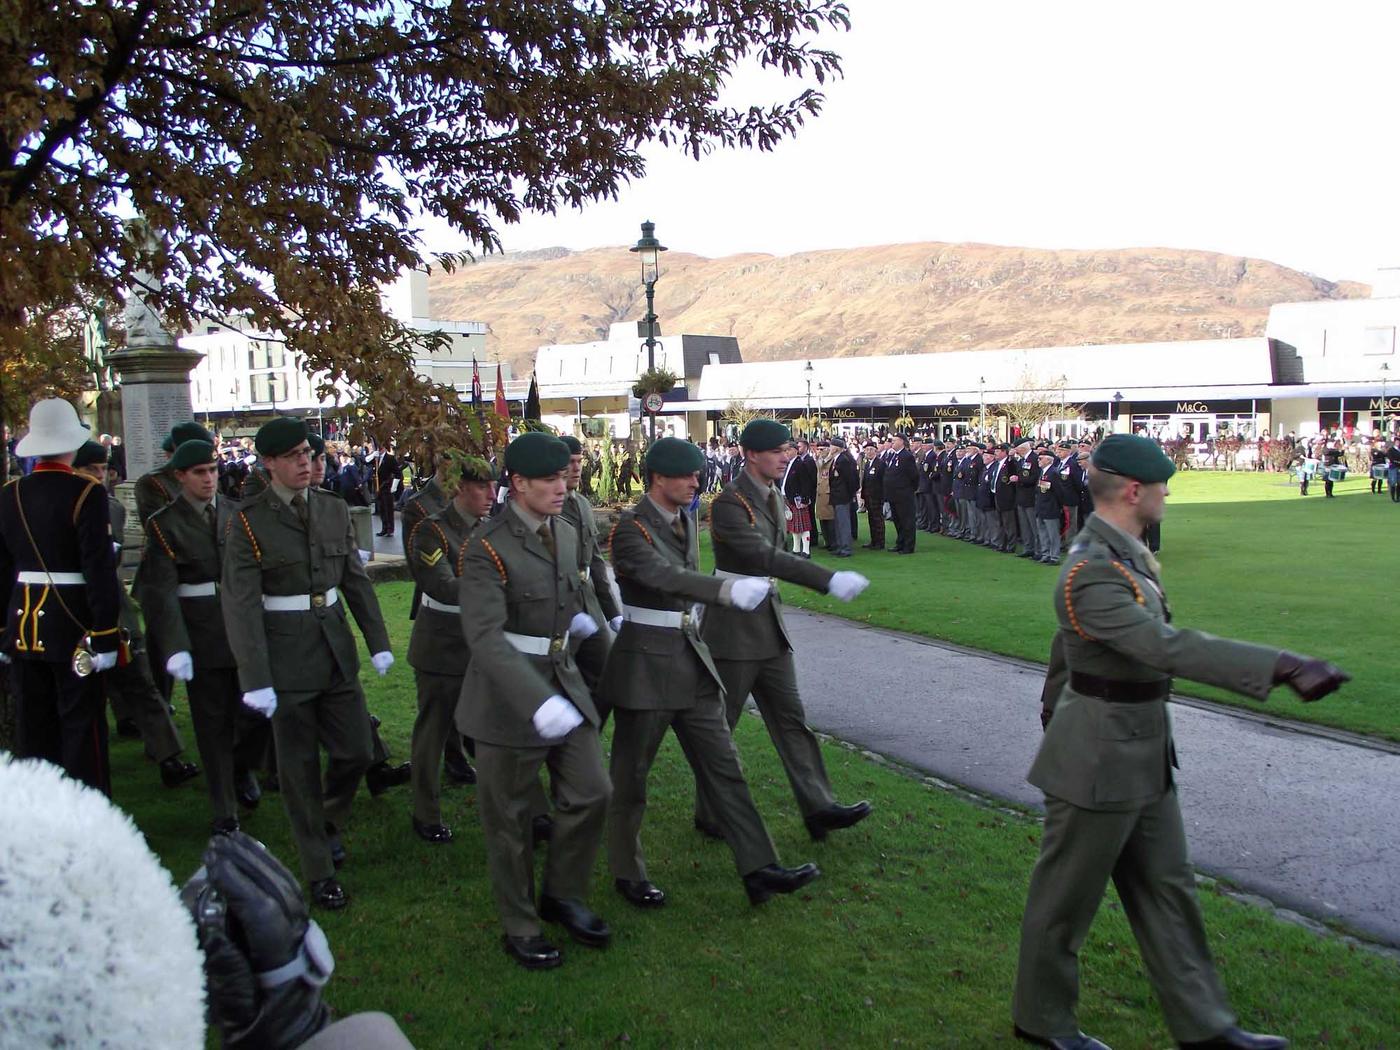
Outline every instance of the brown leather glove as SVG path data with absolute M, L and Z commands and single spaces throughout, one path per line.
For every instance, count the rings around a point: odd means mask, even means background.
M 1047 730 L 1053 714 L 1053 708 L 1046 706 L 1042 706 L 1040 716 L 1040 720 L 1043 731 Z
M 1321 699 L 1335 691 L 1344 683 L 1352 679 L 1350 675 L 1332 663 L 1285 651 L 1280 653 L 1274 669 L 1273 683 L 1288 685 L 1304 702 L 1311 702 Z

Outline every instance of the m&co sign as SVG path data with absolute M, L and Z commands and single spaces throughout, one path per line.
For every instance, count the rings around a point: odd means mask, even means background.
M 1213 411 L 1208 403 L 1200 401 L 1177 402 L 1175 412 L 1180 413 L 1203 414 L 1210 413 Z
M 1400 395 L 1395 397 L 1379 398 L 1371 398 L 1369 404 L 1369 410 L 1374 412 L 1385 411 L 1400 414 Z

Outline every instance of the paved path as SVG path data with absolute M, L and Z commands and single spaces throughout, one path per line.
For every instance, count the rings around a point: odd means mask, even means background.
M 1198 868 L 1309 916 L 1341 921 L 1376 941 L 1400 947 L 1400 754 L 1269 724 L 1180 700 L 1171 706 L 1180 763 L 1178 783 L 1193 858 Z M 812 726 L 983 794 L 1041 808 L 1041 794 L 1024 780 L 1041 736 L 1038 715 L 1043 668 L 826 616 L 792 611 L 786 614 L 797 651 L 800 685 Z

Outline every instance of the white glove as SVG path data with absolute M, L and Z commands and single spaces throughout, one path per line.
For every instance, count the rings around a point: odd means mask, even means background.
M 193 663 L 191 654 L 187 651 L 181 651 L 170 656 L 166 662 L 165 670 L 172 678 L 184 682 L 190 681 L 193 676 Z
M 624 618 L 621 614 L 612 618 L 609 622 L 609 627 L 614 634 L 619 634 L 624 620 Z
M 0 666 L 8 665 L 12 662 L 9 654 L 0 651 Z
M 771 583 L 767 578 L 751 577 L 743 577 L 734 580 L 730 593 L 732 604 L 743 611 L 752 611 L 768 597 L 771 589 Z
M 582 642 L 598 632 L 598 623 L 586 612 L 579 612 L 571 619 L 568 631 L 570 637 Z
M 94 653 L 92 657 L 92 664 L 94 672 L 104 672 L 116 666 L 118 653 L 115 651 Z
M 532 722 L 539 735 L 547 740 L 556 740 L 564 737 L 585 720 L 576 707 L 567 699 L 555 693 L 546 699 L 532 716 Z
M 242 697 L 243 704 L 267 718 L 271 718 L 277 707 L 277 696 L 274 688 L 269 687 L 245 692 Z
M 371 655 L 371 663 L 380 676 L 384 676 L 392 666 L 394 662 L 393 654 L 389 651 L 383 651 Z
M 372 558 L 372 552 L 364 549 L 359 549 L 357 552 L 363 564 L 368 564 Z
M 851 571 L 837 571 L 833 576 L 828 586 L 828 593 L 844 602 L 850 602 L 869 586 L 869 579 L 857 572 Z

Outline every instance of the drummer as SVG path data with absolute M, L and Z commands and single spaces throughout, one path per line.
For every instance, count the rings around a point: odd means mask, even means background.
M 1340 440 L 1336 440 L 1323 451 L 1323 465 L 1325 494 L 1326 498 L 1333 498 L 1334 494 L 1333 490 L 1334 482 L 1345 479 L 1346 469 L 1344 463 L 1344 449 Z

